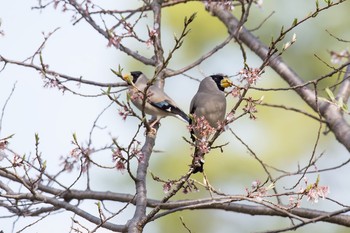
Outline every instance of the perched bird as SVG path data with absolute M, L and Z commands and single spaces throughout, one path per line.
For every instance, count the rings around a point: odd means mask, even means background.
M 190 105 L 190 113 L 197 118 L 195 119 L 191 118 L 189 124 L 192 125 L 191 130 L 191 137 L 192 141 L 197 142 L 201 141 L 203 134 L 199 131 L 202 129 L 196 129 L 193 125 L 197 119 L 203 118 L 207 121 L 209 125 L 215 129 L 218 128 L 220 122 L 224 120 L 226 112 L 226 100 L 224 91 L 226 87 L 232 86 L 232 82 L 228 78 L 228 77 L 221 74 L 215 74 L 217 75 L 212 75 L 202 80 L 200 84 L 197 92 L 193 98 Z M 196 148 L 194 156 L 194 168 L 193 173 L 199 172 L 203 172 L 203 165 L 204 161 L 203 159 L 204 153 L 198 149 L 198 143 L 196 143 Z
M 162 118 L 166 116 L 174 116 L 179 118 L 189 123 L 189 118 L 187 114 L 182 111 L 177 105 L 163 90 L 156 86 L 148 83 L 149 81 L 147 77 L 143 73 L 139 71 L 134 71 L 129 74 L 124 75 L 123 78 L 127 81 L 130 86 L 128 91 L 131 101 L 139 110 L 143 110 L 145 114 L 151 115 L 156 117 L 156 120 L 151 124 L 151 128 L 155 124 Z M 145 90 L 147 90 L 147 94 L 145 94 Z M 144 103 L 144 109 L 142 108 Z M 145 96 L 146 100 L 144 101 Z

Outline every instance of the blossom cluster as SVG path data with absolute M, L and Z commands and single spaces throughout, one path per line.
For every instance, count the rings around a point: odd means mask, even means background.
M 7 147 L 8 143 L 8 141 L 6 140 L 2 140 L 4 141 L 0 141 L 0 161 L 7 157 L 6 153 L 4 152 Z
M 266 187 L 262 185 L 261 181 L 259 180 L 254 180 L 251 184 L 251 190 L 250 190 L 247 188 L 246 187 L 247 196 L 252 197 L 253 197 L 258 201 L 262 201 L 262 198 L 268 195 L 268 191 L 275 187 L 273 183 Z
M 119 171 L 123 172 L 126 168 L 125 164 L 126 166 L 127 159 L 123 156 L 122 151 L 122 150 L 118 148 L 114 150 L 112 150 L 112 161 L 115 162 L 115 168 Z
M 191 192 L 195 192 L 199 191 L 199 190 L 194 180 L 192 179 L 188 179 L 182 186 L 182 192 L 185 194 L 187 194 Z M 158 178 L 155 180 L 163 182 L 163 190 L 165 194 L 169 193 L 174 185 L 175 185 L 182 181 L 177 180 L 173 180 L 163 181 Z
M 120 116 L 121 116 L 123 120 L 126 120 L 127 117 L 132 115 L 132 112 L 127 105 L 123 105 L 122 107 L 118 109 L 118 112 Z
M 192 115 L 193 119 L 193 123 L 189 126 L 188 127 L 191 132 L 192 136 L 191 136 L 193 140 L 195 140 L 197 148 L 204 154 L 208 153 L 210 149 L 208 144 L 209 142 L 208 141 L 210 137 L 216 130 L 214 127 L 210 126 L 209 122 L 206 120 L 204 116 L 198 117 L 194 114 Z
M 235 86 L 231 89 L 233 90 L 230 92 L 232 96 L 236 98 L 236 97 L 240 98 L 242 96 L 241 92 L 242 88 L 237 86 Z
M 74 132 L 73 136 L 72 145 L 73 143 L 74 147 L 70 152 L 68 156 L 61 156 L 60 160 L 64 161 L 60 164 L 64 166 L 64 170 L 70 172 L 74 169 L 74 165 L 78 164 L 78 169 L 81 169 L 82 172 L 87 172 L 87 171 L 90 166 L 91 161 L 90 156 L 94 151 L 94 149 L 89 147 L 89 146 L 86 147 L 79 144 L 77 138 L 76 134 Z
M 44 81 L 44 87 L 47 88 L 56 88 L 64 93 L 67 89 L 57 78 L 50 78 L 45 75 L 45 73 L 41 74 L 43 75 Z
M 297 191 L 297 195 L 292 196 L 291 194 L 289 197 L 289 207 L 292 208 L 296 207 L 299 208 L 301 204 L 301 200 L 305 195 L 307 199 L 307 201 L 314 203 L 318 203 L 319 199 L 325 199 L 328 195 L 330 191 L 328 186 L 323 186 L 319 185 L 319 177 L 318 175 L 316 182 L 311 184 L 308 184 L 307 178 L 303 178 L 305 187 L 300 187 L 298 193 Z
M 251 119 L 255 120 L 256 118 L 257 117 L 253 114 L 257 113 L 256 105 L 256 101 L 251 98 L 253 97 L 249 97 L 246 101 L 246 104 L 243 109 L 244 112 L 249 114 L 250 119 Z
M 79 161 L 81 161 L 81 168 L 82 172 L 86 172 L 90 166 L 90 156 L 93 151 L 91 148 L 86 148 L 78 146 L 76 148 L 72 149 L 70 153 L 71 163 L 65 164 L 65 168 L 66 168 L 67 171 L 71 171 L 73 169 L 73 165 Z M 70 167 L 66 167 L 67 165 Z M 69 161 L 68 159 L 67 161 Z
M 156 29 L 152 29 L 148 31 L 149 35 L 149 39 L 146 42 L 146 44 L 147 48 L 151 47 L 154 43 L 155 38 L 158 37 L 158 33 Z
M 216 129 L 214 127 L 210 126 L 209 122 L 206 120 L 204 116 L 198 117 L 194 114 L 193 115 L 193 123 L 188 127 L 191 131 L 195 132 L 197 138 L 199 139 L 204 138 L 208 138 L 214 133 Z
M 241 79 L 240 80 L 241 82 L 245 81 L 247 84 L 249 86 L 254 84 L 255 85 L 258 79 L 260 79 L 262 71 L 258 68 L 253 68 L 247 67 L 243 69 L 239 72 L 239 74 Z
M 108 42 L 107 47 L 111 47 L 112 45 L 116 47 L 117 48 L 121 47 L 120 46 L 120 42 L 121 44 L 122 37 L 121 37 L 117 35 L 111 34 L 109 37 L 109 38 Z
M 306 188 L 300 190 L 300 193 L 305 194 L 307 197 L 307 201 L 313 202 L 314 203 L 318 203 L 319 199 L 325 199 L 328 195 L 330 191 L 329 188 L 329 186 L 323 186 L 319 185 L 319 177 L 318 175 L 316 182 L 308 185 L 307 183 L 307 179 L 305 177 L 304 181 L 306 186 Z
M 109 37 L 109 38 L 108 42 L 107 47 L 113 46 L 112 45 L 117 48 L 120 48 L 120 45 L 123 38 L 128 37 L 136 37 L 133 26 L 132 24 L 128 22 L 123 19 L 122 19 L 118 22 L 122 25 L 125 32 L 124 32 L 119 35 L 118 35 L 113 31 L 112 30 L 108 31 Z
M 182 190 L 184 194 L 187 194 L 191 192 L 198 192 L 199 190 L 195 183 L 195 181 L 191 179 L 188 179 L 186 183 L 183 186 L 183 190 Z
M 135 157 L 139 160 L 139 161 L 143 159 L 143 155 L 141 150 L 140 147 L 141 143 L 139 141 L 135 140 L 134 141 L 131 146 L 129 151 L 126 149 L 119 147 L 115 149 L 112 150 L 112 160 L 115 164 L 115 168 L 119 171 L 123 172 L 125 171 L 127 162 L 131 159 Z

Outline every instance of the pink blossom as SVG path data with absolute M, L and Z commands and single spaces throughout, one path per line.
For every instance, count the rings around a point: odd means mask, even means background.
M 198 117 L 194 114 L 193 117 L 193 123 L 187 128 L 191 131 L 194 132 L 195 136 L 196 144 L 197 148 L 204 154 L 208 153 L 210 150 L 209 143 L 209 139 L 216 130 L 223 128 L 222 123 L 218 121 L 218 127 L 217 129 L 211 126 L 205 118 L 204 116 Z
M 198 149 L 204 154 L 209 153 L 210 149 L 208 144 L 208 140 L 206 138 L 202 138 L 202 139 L 198 141 Z
M 261 181 L 259 180 L 254 180 L 251 185 L 251 186 L 253 190 L 258 188 L 261 184 Z
M 107 47 L 111 47 L 112 45 L 116 47 L 117 48 L 119 48 L 121 41 L 122 38 L 116 35 L 112 35 L 114 36 L 110 36 L 107 46 Z
M 231 95 L 234 97 L 241 97 L 241 88 L 240 88 L 236 86 L 234 87 L 233 88 L 231 92 Z
M 242 69 L 239 73 L 241 77 L 241 82 L 246 81 L 248 85 L 255 85 L 257 81 L 260 77 L 261 73 L 261 70 L 258 68 L 251 68 L 247 67 L 247 68 Z
M 170 189 L 171 191 L 172 186 L 172 182 L 167 182 L 163 184 L 163 189 L 164 193 L 167 193 L 165 194 L 169 193 Z
M 329 193 L 329 187 L 327 186 L 319 186 L 314 184 L 306 193 L 307 197 L 307 200 L 312 202 L 314 203 L 318 203 L 319 198 L 325 199 Z
M 125 166 L 125 162 L 120 159 L 116 162 L 116 165 L 115 166 L 118 171 L 124 172 L 126 168 Z
M 146 41 L 146 45 L 148 48 L 154 44 L 154 40 L 157 36 L 158 38 L 158 33 L 156 29 L 151 29 L 153 30 L 149 30 L 149 39 Z
M 44 87 L 47 88 L 57 88 L 57 89 L 62 91 L 63 93 L 68 89 L 56 78 L 51 78 L 47 77 L 45 73 L 42 73 L 44 80 Z M 44 65 L 45 69 L 48 69 L 48 65 Z
M 15 154 L 14 158 L 13 156 L 12 166 L 14 167 L 18 167 L 22 166 L 24 162 L 23 157 L 18 156 L 20 155 Z
M 207 138 L 208 138 L 214 133 L 216 129 L 215 128 L 210 126 L 208 122 L 205 118 L 204 116 L 198 117 L 194 114 L 193 115 L 193 122 L 189 127 L 189 129 L 194 131 L 195 132 L 196 132 L 198 139 Z
M 124 121 L 125 121 L 127 117 L 131 115 L 131 112 L 129 108 L 128 108 L 125 104 L 122 108 L 118 109 L 119 114 L 122 118 Z
M 126 160 L 122 154 L 122 150 L 118 148 L 114 150 L 113 151 L 112 155 L 112 159 L 115 163 L 116 161 L 115 166 L 117 170 L 123 172 L 126 168 L 125 166 Z
M 247 196 L 255 198 L 258 201 L 262 201 L 264 197 L 268 195 L 268 191 L 274 188 L 274 183 L 271 183 L 271 184 L 267 186 L 263 186 L 260 180 L 254 180 L 251 184 L 251 190 L 250 190 L 247 188 L 245 189 L 247 193 Z
M 293 196 L 289 196 L 289 205 L 288 203 L 289 208 L 296 208 L 294 207 L 299 208 L 301 205 L 301 200 L 300 198 L 296 198 Z
M 7 145 L 8 145 L 8 141 L 4 140 L 6 141 L 1 141 L 0 144 L 0 150 L 2 150 L 6 149 Z
M 229 123 L 235 120 L 235 116 L 234 112 L 230 112 L 226 117 L 226 121 Z M 224 128 L 225 128 L 224 124 L 223 127 Z
M 251 119 L 255 120 L 256 118 L 257 117 L 253 114 L 257 113 L 256 105 L 255 105 L 254 101 L 250 96 L 247 100 L 247 102 L 243 109 L 243 111 L 244 111 L 249 114 L 250 119 Z
M 300 189 L 300 193 L 307 195 L 307 200 L 312 202 L 314 203 L 318 203 L 319 198 L 325 199 L 329 193 L 329 186 L 321 186 L 319 185 L 320 177 L 318 176 L 315 183 L 311 184 L 308 185 L 307 179 L 305 177 L 304 180 L 306 187 L 305 189 Z

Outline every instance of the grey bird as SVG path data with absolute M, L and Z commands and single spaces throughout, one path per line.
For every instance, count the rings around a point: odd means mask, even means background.
M 217 74 L 207 77 L 202 80 L 200 84 L 197 92 L 193 98 L 190 105 L 190 113 L 192 116 L 196 116 L 196 119 L 203 117 L 205 118 L 210 126 L 214 128 L 218 128 L 220 122 L 224 120 L 226 113 L 226 100 L 224 91 L 226 87 L 232 86 L 232 82 L 228 78 L 228 77 L 221 74 Z M 199 151 L 197 147 L 194 154 L 194 159 L 193 163 L 194 165 L 193 173 L 203 172 L 203 165 L 204 161 L 203 158 L 204 154 Z M 191 132 L 191 138 L 193 142 L 197 142 L 201 140 L 200 132 L 199 132 L 192 127 Z M 190 118 L 189 124 L 192 125 L 193 121 L 193 118 Z
M 161 89 L 153 84 L 149 85 L 149 80 L 142 72 L 138 71 L 134 71 L 123 76 L 124 80 L 126 80 L 130 86 L 128 91 L 131 101 L 139 110 L 144 111 L 145 114 L 151 115 L 156 117 L 156 119 L 151 125 L 151 127 L 156 123 L 162 118 L 168 116 L 174 116 L 187 122 L 189 122 L 189 118 L 187 114 L 183 112 L 171 98 Z M 144 93 L 147 88 L 147 94 Z M 143 109 L 143 103 L 145 104 Z M 146 100 L 144 101 L 145 96 Z

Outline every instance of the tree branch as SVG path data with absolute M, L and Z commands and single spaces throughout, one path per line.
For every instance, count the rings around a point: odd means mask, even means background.
M 326 121 L 330 129 L 334 134 L 339 142 L 342 144 L 350 151 L 350 127 L 343 117 L 341 110 L 336 106 L 327 102 L 317 98 L 313 90 L 303 85 L 301 88 L 295 89 L 296 93 L 315 111 L 320 112 L 322 116 Z M 269 48 L 265 45 L 256 37 L 252 34 L 243 26 L 239 28 L 240 23 L 232 14 L 232 13 L 211 3 L 207 9 L 222 22 L 227 27 L 229 34 L 234 35 L 237 31 L 239 39 L 264 61 L 267 58 L 269 53 Z M 275 70 L 280 76 L 284 80 L 291 86 L 300 86 L 304 84 L 304 81 L 284 62 L 280 56 L 272 55 L 268 61 L 269 66 Z
M 74 0 L 69 0 L 69 2 L 84 19 L 98 32 L 107 39 L 109 40 L 110 36 L 108 32 L 102 29 L 94 20 L 91 16 L 90 13 L 82 8 L 81 5 Z M 152 59 L 147 58 L 141 55 L 136 51 L 134 51 L 124 46 L 120 43 L 118 45 L 114 45 L 117 49 L 121 51 L 146 65 L 150 65 L 154 66 L 156 62 Z
M 128 222 L 128 232 L 132 232 L 136 233 L 138 232 L 142 232 L 144 225 L 141 225 L 142 221 L 146 216 L 147 198 L 147 190 L 146 179 L 147 171 L 149 164 L 149 162 L 155 142 L 156 136 L 153 132 L 146 134 L 146 140 L 141 151 L 143 151 L 138 165 L 135 184 L 136 186 L 136 204 L 135 202 L 136 208 L 133 218 Z

